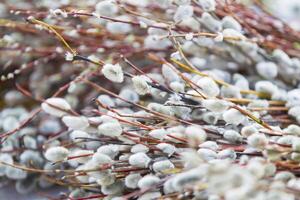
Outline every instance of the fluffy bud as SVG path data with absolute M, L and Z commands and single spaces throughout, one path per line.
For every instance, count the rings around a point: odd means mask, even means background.
M 276 64 L 272 62 L 261 62 L 256 65 L 256 69 L 258 73 L 258 74 L 264 78 L 268 79 L 272 79 L 276 77 L 278 73 L 278 69 L 276 68 L 278 68 Z
M 110 16 L 114 16 L 118 11 L 118 6 L 114 3 L 112 3 L 114 2 L 109 0 L 107 1 L 100 1 L 100 2 L 96 4 L 95 8 L 95 12 L 99 15 Z
M 225 16 L 222 20 L 222 23 L 223 29 L 227 29 L 228 28 L 233 29 L 237 31 L 241 32 L 242 28 L 241 26 L 233 17 L 229 16 Z
M 161 160 L 163 161 L 158 161 L 153 164 L 153 166 L 152 166 L 154 171 L 157 172 L 163 172 L 168 169 L 173 169 L 175 167 L 173 163 L 168 160 Z
M 147 80 L 150 80 L 147 77 L 143 76 L 134 76 L 132 79 L 134 87 L 137 93 L 141 95 L 144 95 L 150 92 L 151 87 L 148 85 Z
M 105 64 L 102 69 L 103 70 L 101 70 L 104 76 L 108 79 L 113 82 L 119 83 L 123 82 L 124 78 L 123 72 L 121 66 L 118 64 L 113 65 L 111 64 Z
M 143 177 L 138 181 L 138 187 L 142 189 L 144 188 L 148 188 L 155 185 L 155 184 L 159 183 L 160 179 L 158 177 L 151 175 L 147 175 Z
M 69 150 L 63 147 L 51 147 L 48 149 L 47 150 L 44 155 L 46 159 L 52 162 L 56 162 L 64 160 L 66 157 L 67 159 L 68 153 L 69 155 Z
M 300 152 L 300 140 L 298 139 L 294 140 L 292 142 L 292 150 L 298 152 Z
M 134 154 L 129 157 L 129 163 L 130 165 L 143 168 L 148 166 L 151 160 L 145 153 L 139 152 Z
M 59 98 L 53 97 L 55 98 L 50 98 L 45 101 L 41 106 L 44 112 L 49 113 L 47 114 L 53 115 L 59 117 L 61 117 L 67 113 L 63 110 L 67 110 L 66 111 L 71 109 L 71 107 L 67 101 L 61 98 Z M 52 105 L 54 106 L 51 106 Z
M 149 150 L 150 149 L 146 146 L 142 144 L 135 144 L 137 145 L 133 145 L 131 149 L 132 154 L 133 153 L 137 153 L 140 152 L 147 153 Z
M 170 156 L 174 153 L 176 152 L 176 147 L 170 144 L 166 143 L 160 143 L 155 146 L 162 151 L 164 153 L 168 154 L 168 156 Z
M 167 132 L 165 129 L 154 129 L 156 130 L 151 130 L 149 133 L 150 136 L 154 138 L 162 140 L 168 133 Z
M 232 108 L 228 110 L 223 113 L 223 119 L 224 119 L 226 123 L 231 124 L 238 125 L 242 123 L 246 118 L 242 113 L 235 109 Z
M 73 130 L 82 130 L 86 129 L 89 125 L 88 119 L 86 117 L 82 116 L 64 116 L 62 119 L 63 123 L 69 128 Z
M 193 13 L 193 7 L 188 5 L 182 5 L 184 6 L 179 6 L 175 13 L 173 18 L 176 23 L 189 18 L 192 17 Z
M 224 100 L 214 99 L 204 99 L 206 100 L 202 100 L 202 105 L 207 109 L 213 112 L 222 112 L 228 109 L 229 105 L 229 103 L 228 102 Z
M 207 12 L 211 12 L 215 10 L 216 6 L 216 4 L 215 0 L 199 0 L 198 2 L 200 6 L 201 6 L 203 10 Z
M 268 144 L 268 140 L 264 134 L 256 133 L 251 135 L 247 138 L 247 142 L 249 146 L 250 144 L 250 146 L 258 149 L 262 149 Z
M 133 189 L 137 188 L 138 186 L 138 184 L 139 180 L 143 177 L 139 174 L 135 173 L 134 174 L 130 174 L 125 177 L 125 183 L 126 187 Z
M 185 134 L 188 139 L 190 145 L 195 146 L 197 146 L 202 143 L 206 140 L 207 136 L 206 132 L 199 126 L 191 125 L 193 126 L 188 126 L 185 131 Z
M 198 82 L 197 80 L 197 85 L 201 88 L 202 92 L 209 97 L 217 97 L 215 96 L 219 95 L 220 90 L 218 86 L 212 78 L 208 77 L 205 77 L 201 78 Z
M 109 122 L 101 124 L 98 127 L 98 134 L 107 136 L 116 137 L 120 136 L 122 133 L 122 128 L 119 122 Z
M 223 135 L 225 139 L 229 141 L 234 143 L 237 142 L 241 142 L 243 139 L 241 135 L 237 132 L 233 130 L 228 130 L 226 131 L 225 131 L 224 135 Z
M 272 83 L 273 82 L 265 81 L 259 81 L 257 82 L 256 82 L 255 86 L 255 90 L 259 92 L 263 92 L 271 95 L 278 91 L 278 90 L 277 86 Z

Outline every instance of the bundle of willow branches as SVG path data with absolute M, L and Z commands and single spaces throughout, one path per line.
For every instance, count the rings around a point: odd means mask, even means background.
M 44 189 L 57 186 L 63 188 L 64 192 L 45 197 L 51 199 L 85 200 L 90 199 L 111 199 L 116 200 L 137 199 L 141 200 L 162 199 L 235 200 L 300 200 L 300 124 L 300 33 L 272 14 L 262 1 L 255 0 L 249 5 L 229 0 L 64 0 L 19 1 L 7 0 L 0 4 L 0 60 L 1 64 L 0 77 L 1 98 L 0 103 L 0 185 L 14 184 L 17 192 L 23 194 L 36 193 L 43 194 Z

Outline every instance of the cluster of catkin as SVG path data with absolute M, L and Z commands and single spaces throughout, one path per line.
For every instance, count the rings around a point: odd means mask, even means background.
M 82 200 L 94 199 L 119 200 L 185 199 L 206 200 L 298 200 L 300 192 L 300 86 L 300 33 L 270 13 L 262 1 L 255 0 L 249 5 L 229 0 L 58 0 L 23 1 L 7 0 L 0 4 L 0 96 L 0 185 L 14 184 L 18 194 L 37 193 L 55 185 L 64 189 L 61 194 L 52 194 L 51 199 Z

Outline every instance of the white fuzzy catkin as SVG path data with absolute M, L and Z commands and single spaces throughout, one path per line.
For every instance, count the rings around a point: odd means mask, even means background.
M 160 50 L 170 47 L 172 44 L 170 40 L 166 38 L 162 39 L 158 39 L 156 35 L 149 35 L 145 38 L 144 43 L 144 47 L 147 49 L 160 49 Z
M 255 89 L 256 91 L 266 93 L 271 95 L 277 92 L 278 91 L 278 87 L 271 82 L 269 81 L 259 81 L 255 83 Z
M 114 16 L 118 11 L 118 7 L 113 1 L 109 0 L 107 1 L 100 1 L 100 2 L 96 4 L 95 8 L 95 12 L 99 15 L 102 16 L 100 15 L 109 16 Z
M 104 145 L 99 147 L 97 150 L 97 152 L 107 155 L 111 158 L 113 159 L 118 155 L 120 150 L 119 145 L 109 144 L 108 145 Z
M 290 125 L 282 131 L 285 132 L 283 133 L 293 135 L 300 136 L 300 126 L 293 124 Z
M 269 102 L 266 100 L 254 100 L 248 104 L 247 107 L 250 108 L 265 108 L 269 107 Z
M 170 144 L 166 143 L 160 143 L 155 146 L 162 151 L 164 153 L 168 154 L 168 156 L 170 156 L 176 152 L 176 147 Z
M 118 63 L 114 65 L 112 64 L 105 64 L 102 69 L 103 70 L 101 70 L 104 76 L 108 79 L 113 82 L 119 83 L 123 82 L 124 78 L 124 74 L 123 73 L 122 68 Z
M 82 164 L 86 163 L 86 162 L 92 157 L 87 155 L 94 153 L 92 152 L 94 151 L 82 149 L 77 149 L 73 151 L 70 155 L 71 156 L 80 156 L 77 158 L 71 160 L 74 161 L 75 161 Z M 80 157 L 81 156 L 83 157 Z
M 238 98 L 236 99 L 242 98 L 242 96 L 240 92 L 240 88 L 239 88 L 235 86 L 222 86 L 221 89 L 221 95 L 226 98 Z
M 172 69 L 169 65 L 170 64 L 163 64 L 162 67 L 162 74 L 166 81 L 169 83 L 176 81 L 180 81 L 180 78 L 178 74 L 173 70 Z
M 156 176 L 152 175 L 147 175 L 143 177 L 138 181 L 138 186 L 140 189 L 149 188 L 152 186 L 153 186 L 158 183 L 159 183 L 160 179 Z
M 287 94 L 287 104 L 286 106 L 290 107 L 295 106 L 299 106 L 300 104 L 300 89 L 292 89 L 294 90 L 290 90 Z
M 56 162 L 64 160 L 69 154 L 69 150 L 63 147 L 59 147 L 60 146 L 56 147 L 51 147 L 47 149 L 44 155 L 46 159 L 52 162 Z
M 36 139 L 30 136 L 26 135 L 23 140 L 24 140 L 24 145 L 26 148 L 33 149 L 37 149 L 37 143 Z
M 200 148 L 197 152 L 203 160 L 208 161 L 212 160 L 217 158 L 217 153 L 214 151 L 210 149 L 202 148 Z
M 203 12 L 203 13 L 200 20 L 201 20 L 201 25 L 202 23 L 205 27 L 206 28 L 211 31 L 216 33 L 221 31 L 222 25 L 220 21 L 216 19 L 211 15 L 207 12 Z M 225 36 L 224 32 L 223 35 Z
M 145 193 L 140 196 L 139 197 L 137 200 L 142 200 L 157 199 L 161 199 L 159 198 L 163 195 L 159 192 L 147 192 Z
M 295 176 L 294 174 L 288 171 L 282 171 L 278 172 L 274 177 L 274 180 L 279 181 L 285 182 L 285 183 L 294 178 Z
M 222 112 L 228 109 L 229 105 L 230 105 L 227 101 L 223 100 L 215 99 L 204 99 L 206 100 L 202 100 L 202 105 L 207 109 L 213 112 Z
M 229 124 L 238 125 L 242 123 L 246 118 L 241 112 L 235 109 L 232 108 L 228 110 L 223 113 L 223 118 L 225 122 Z
M 143 168 L 148 166 L 151 160 L 152 159 L 148 157 L 145 153 L 141 152 L 133 154 L 129 158 L 129 163 L 130 165 Z
M 209 124 L 216 124 L 220 117 L 220 114 L 219 113 L 211 112 L 206 112 L 201 115 L 202 120 Z
M 147 153 L 149 150 L 150 149 L 146 146 L 142 144 L 137 144 L 132 146 L 130 151 L 133 153 L 144 152 L 142 153 Z
M 116 182 L 110 185 L 105 185 L 101 187 L 101 192 L 106 195 L 113 195 L 122 193 L 122 192 L 124 188 L 124 186 L 122 182 L 120 181 L 116 181 Z
M 288 66 L 292 65 L 292 60 L 290 58 L 283 50 L 279 49 L 275 49 L 272 53 L 273 58 L 278 62 L 282 64 L 288 65 Z
M 133 189 L 137 188 L 138 186 L 138 182 L 142 177 L 141 175 L 137 173 L 132 173 L 134 174 L 130 174 L 125 177 L 125 183 L 126 187 Z
M 216 6 L 216 4 L 215 0 L 198 0 L 199 5 L 201 6 L 203 10 L 207 12 L 211 12 L 215 10 Z
M 241 135 L 237 132 L 233 130 L 227 130 L 226 132 L 225 130 L 223 137 L 227 140 L 234 143 L 237 142 L 241 142 L 243 139 Z
M 109 156 L 99 152 L 97 152 L 92 156 L 92 160 L 91 160 L 94 165 L 96 165 L 109 164 L 113 162 L 113 161 Z
M 225 149 L 219 152 L 218 153 L 217 155 L 219 159 L 226 159 L 235 160 L 237 156 L 234 150 L 230 149 Z
M 8 116 L 10 117 L 7 117 L 3 120 L 2 125 L 2 127 L 4 131 L 9 131 L 15 129 L 19 126 L 19 120 L 17 118 L 13 116 Z
M 268 140 L 264 134 L 259 133 L 255 133 L 251 135 L 247 138 L 247 142 L 249 146 L 250 144 L 250 146 L 258 149 L 262 149 L 268 144 Z
M 233 29 L 237 31 L 241 32 L 242 28 L 240 24 L 232 17 L 230 16 L 224 16 L 226 17 L 222 18 L 222 25 L 223 29 L 227 29 L 228 28 Z
M 67 101 L 65 99 L 61 98 L 53 97 L 48 99 L 40 105 L 42 106 L 43 111 L 49 114 L 54 116 L 61 117 L 67 113 L 64 111 L 67 111 L 71 109 L 71 107 Z M 54 106 L 51 106 L 52 105 Z
M 239 74 L 234 74 L 232 78 L 233 78 L 234 84 L 234 86 L 241 90 L 249 90 L 249 81 L 243 76 Z
M 70 134 L 70 138 L 73 139 L 71 140 L 75 142 L 84 141 L 84 139 L 79 139 L 82 138 L 89 138 L 90 136 L 87 132 L 79 130 L 74 130 L 76 131 L 72 131 Z
M 294 153 L 291 153 L 291 160 L 298 162 L 300 162 L 300 153 L 296 152 L 292 152 Z
M 297 139 L 293 141 L 292 144 L 292 150 L 298 152 L 300 152 L 300 140 L 298 139 Z
M 247 137 L 255 133 L 258 133 L 258 129 L 253 125 L 248 125 L 250 126 L 244 126 L 241 130 L 241 135 L 245 137 Z
M 170 88 L 176 92 L 179 93 L 179 92 L 183 93 L 184 91 L 185 85 L 182 83 L 175 81 L 170 83 Z
M 101 172 L 101 174 L 98 178 L 97 176 L 97 183 L 103 187 L 111 185 L 114 183 L 115 183 L 115 176 L 108 171 Z
M 110 96 L 103 94 L 104 95 L 99 95 L 97 98 L 98 101 L 104 105 L 109 107 L 113 107 L 115 106 L 115 102 L 114 101 Z
M 141 95 L 144 95 L 150 92 L 151 87 L 147 82 L 149 79 L 146 77 L 142 75 L 143 76 L 134 76 L 132 79 L 134 88 L 137 93 Z
M 201 78 L 198 82 L 197 80 L 197 85 L 201 88 L 202 92 L 209 97 L 217 97 L 215 96 L 219 95 L 220 91 L 219 87 L 212 78 L 208 77 L 205 77 Z
M 217 151 L 219 149 L 219 145 L 214 141 L 207 141 L 199 145 L 200 148 L 205 148 L 210 149 L 214 151 Z
M 281 137 L 277 140 L 277 143 L 284 145 L 292 145 L 292 144 L 295 139 L 295 137 L 291 135 L 285 135 Z
M 153 111 L 161 113 L 167 115 L 173 115 L 174 113 L 172 112 L 172 108 L 169 106 L 167 106 L 157 103 L 152 102 L 148 104 L 147 107 L 149 109 Z
M 174 4 L 175 3 L 178 5 L 189 5 L 191 1 L 192 0 L 174 0 Z
M 169 133 L 164 129 L 154 129 L 156 130 L 152 130 L 148 133 L 151 137 L 161 140 Z
M 275 63 L 271 62 L 261 62 L 256 65 L 256 69 L 258 73 L 258 74 L 264 78 L 268 79 L 272 79 L 276 77 L 278 73 L 278 67 Z
M 8 164 L 13 164 L 13 159 L 11 155 L 10 154 L 2 153 L 0 155 L 0 161 L 3 162 L 7 163 Z M 0 163 L 0 176 L 1 176 L 5 175 L 5 171 L 7 167 L 8 169 L 8 165 L 4 165 Z
M 192 187 L 203 177 L 203 173 L 205 173 L 205 170 L 196 168 L 192 170 L 191 170 L 181 173 L 176 176 L 171 180 L 172 182 L 172 186 L 175 190 L 176 191 L 183 191 L 185 187 Z
M 107 136 L 116 137 L 120 136 L 122 134 L 122 130 L 123 131 L 121 126 L 119 122 L 105 122 L 107 123 L 100 124 L 98 127 L 98 134 Z
M 189 5 L 182 5 L 178 7 L 175 13 L 173 18 L 175 22 L 179 22 L 181 21 L 189 18 L 192 17 L 193 13 L 193 7 Z
M 106 28 L 110 33 L 115 34 L 127 34 L 131 32 L 132 31 L 132 27 L 131 25 L 127 23 L 117 22 L 110 21 L 106 23 Z M 115 18 L 118 20 L 123 20 L 127 21 L 131 18 L 125 15 L 122 15 Z
M 121 98 L 133 103 L 137 103 L 139 100 L 139 96 L 134 90 L 127 88 L 123 88 L 125 89 L 122 89 L 120 93 L 119 94 L 119 95 Z M 116 102 L 118 105 L 125 106 L 130 105 L 122 100 L 118 99 L 117 99 Z
M 230 28 L 227 28 L 222 31 L 222 32 L 225 38 L 226 37 L 236 37 L 242 39 L 240 40 L 245 40 L 246 38 L 245 36 L 238 31 L 234 29 Z M 236 41 L 230 41 L 230 43 L 236 44 Z
M 288 112 L 289 115 L 295 118 L 298 118 L 300 115 L 300 106 L 293 106 L 295 107 L 291 107 Z
M 22 151 L 24 152 L 20 154 L 20 163 L 27 166 L 40 167 L 42 166 L 43 162 L 43 160 L 39 152 L 31 150 L 24 150 L 26 151 Z
M 185 131 L 185 134 L 188 139 L 190 144 L 193 145 L 193 144 L 198 145 L 202 143 L 206 140 L 207 136 L 206 132 L 199 126 L 191 125 L 192 126 L 188 126 Z
M 289 101 L 287 100 L 288 98 L 288 92 L 282 89 L 278 89 L 275 93 L 272 94 L 271 99 L 271 100 L 284 101 Z M 288 107 L 289 107 L 289 102 L 285 105 Z
M 69 128 L 73 130 L 85 130 L 89 125 L 88 119 L 86 117 L 82 116 L 64 116 L 62 119 L 63 123 Z
M 9 166 L 10 167 L 7 167 L 5 172 L 7 177 L 10 179 L 15 180 L 21 180 L 26 178 L 28 174 L 27 173 L 26 171 L 21 169 Z
M 158 161 L 153 163 L 153 167 L 152 165 L 154 171 L 157 172 L 162 172 L 162 173 L 167 170 L 170 169 L 171 169 L 175 168 L 174 164 L 171 161 L 167 160 L 161 160 L 163 161 Z

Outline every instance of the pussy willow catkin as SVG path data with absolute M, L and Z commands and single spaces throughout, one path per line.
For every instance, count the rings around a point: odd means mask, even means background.
M 20 194 L 34 193 L 38 195 L 47 188 L 58 186 L 63 192 L 51 195 L 50 199 L 84 200 L 91 199 L 121 200 L 132 199 L 146 200 L 157 199 L 233 200 L 299 200 L 300 186 L 299 172 L 300 152 L 300 55 L 299 44 L 300 38 L 299 25 L 295 21 L 285 22 L 277 16 L 295 16 L 300 1 L 288 0 L 267 6 L 268 1 L 182 0 L 60 0 L 22 1 L 7 0 L 0 3 L 0 61 L 1 65 L 0 104 L 0 167 L 1 185 L 12 183 Z

